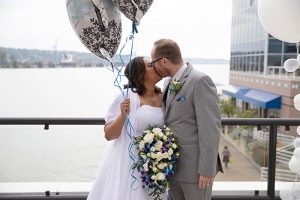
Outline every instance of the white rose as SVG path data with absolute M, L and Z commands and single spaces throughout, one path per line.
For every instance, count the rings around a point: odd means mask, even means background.
M 163 153 L 163 158 L 168 158 L 169 156 L 168 152 L 164 152 L 166 153 Z
M 158 136 L 162 138 L 164 135 L 161 131 L 160 133 L 159 131 Z
M 155 145 L 156 150 L 157 149 L 160 149 L 162 147 L 163 143 L 164 142 L 158 141 Z
M 170 134 L 170 132 L 166 132 L 166 136 L 169 136 Z
M 174 149 L 178 148 L 177 147 L 177 146 L 174 142 L 172 145 L 173 150 Z
M 139 149 L 142 150 L 144 149 L 145 142 L 142 140 L 139 144 Z
M 150 170 L 148 168 L 148 163 L 147 161 L 144 165 L 143 163 L 144 170 L 146 171 Z
M 151 177 L 152 180 L 156 180 L 156 176 L 154 175 L 152 176 Z
M 153 167 L 152 170 L 154 172 L 156 172 L 158 169 L 155 167 Z
M 162 153 L 160 152 L 159 151 L 156 155 L 156 160 L 159 161 L 164 158 Z
M 155 147 L 151 147 L 150 150 L 152 152 L 153 152 L 157 149 Z
M 167 141 L 167 136 L 164 135 L 163 138 L 164 141 Z
M 163 169 L 164 167 L 165 166 L 161 163 L 157 166 L 159 170 L 160 169 Z
M 154 136 L 155 135 L 151 133 L 147 133 L 144 137 L 145 138 L 143 138 L 145 142 L 150 144 L 151 143 L 152 143 Z
M 173 154 L 173 150 L 171 149 L 169 149 L 168 152 L 169 155 L 172 155 Z
M 179 155 L 178 151 L 176 154 L 177 158 Z
M 151 131 L 155 134 L 159 134 L 161 131 L 161 129 L 159 128 L 155 128 Z
M 156 179 L 159 180 L 165 180 L 165 174 L 163 173 L 159 173 L 156 175 Z
M 155 159 L 157 156 L 155 153 L 151 152 L 151 158 Z

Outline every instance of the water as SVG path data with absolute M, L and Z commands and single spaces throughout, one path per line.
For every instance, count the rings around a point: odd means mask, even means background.
M 0 182 L 48 182 L 89 181 L 94 180 L 101 161 L 104 155 L 107 143 L 103 137 L 103 126 L 50 126 L 50 130 L 44 130 L 42 126 L 25 126 L 0 126 Z M 114 78 L 113 73 L 105 68 L 61 68 L 59 69 L 0 69 L 0 117 L 42 117 L 67 118 L 79 117 L 83 118 L 104 117 L 107 109 L 115 95 L 119 94 L 118 88 L 113 86 L 113 82 Z M 209 75 L 215 83 L 228 84 L 229 80 L 229 65 L 194 65 L 195 68 Z M 160 81 L 157 85 L 162 86 L 164 81 Z

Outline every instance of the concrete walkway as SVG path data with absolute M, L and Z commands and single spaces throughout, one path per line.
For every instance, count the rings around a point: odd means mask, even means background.
M 222 152 L 225 145 L 229 147 L 227 148 L 229 149 L 233 159 L 233 162 L 228 164 L 228 168 L 226 170 L 224 163 L 222 163 L 224 171 L 224 174 L 220 173 L 216 176 L 215 181 L 260 181 L 260 172 L 252 163 L 252 162 L 241 153 L 230 143 L 226 140 L 225 136 L 221 135 L 220 140 L 219 151 L 221 159 L 222 161 Z

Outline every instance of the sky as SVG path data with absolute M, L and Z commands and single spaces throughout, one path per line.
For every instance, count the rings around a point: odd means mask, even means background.
M 232 4 L 232 0 L 155 0 L 146 14 L 143 16 L 138 27 L 139 33 L 135 36 L 134 55 L 150 56 L 151 51 L 154 41 L 161 38 L 169 38 L 175 40 L 179 45 L 184 57 L 205 58 L 216 58 L 229 59 L 230 55 Z M 68 17 L 65 0 L 0 0 L 0 47 L 25 48 L 47 50 L 52 50 L 56 47 L 57 50 L 73 50 L 83 52 L 90 52 L 81 42 L 75 32 L 72 28 Z M 129 35 L 131 31 L 131 21 L 122 14 L 122 39 L 119 48 L 123 45 L 125 40 Z M 129 49 L 125 49 L 124 54 L 129 54 Z

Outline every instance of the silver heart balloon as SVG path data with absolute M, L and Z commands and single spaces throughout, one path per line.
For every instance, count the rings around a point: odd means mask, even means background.
M 139 24 L 139 23 L 141 19 L 149 9 L 153 2 L 153 0 L 111 0 L 127 18 L 136 23 Z M 96 6 L 100 0 L 93 0 Z
M 120 12 L 116 6 L 109 0 L 99 0 L 97 7 L 92 0 L 66 0 L 66 5 L 70 22 L 75 32 L 78 36 L 83 44 L 94 54 L 111 62 L 111 59 L 118 49 L 121 39 L 122 31 L 121 16 Z

